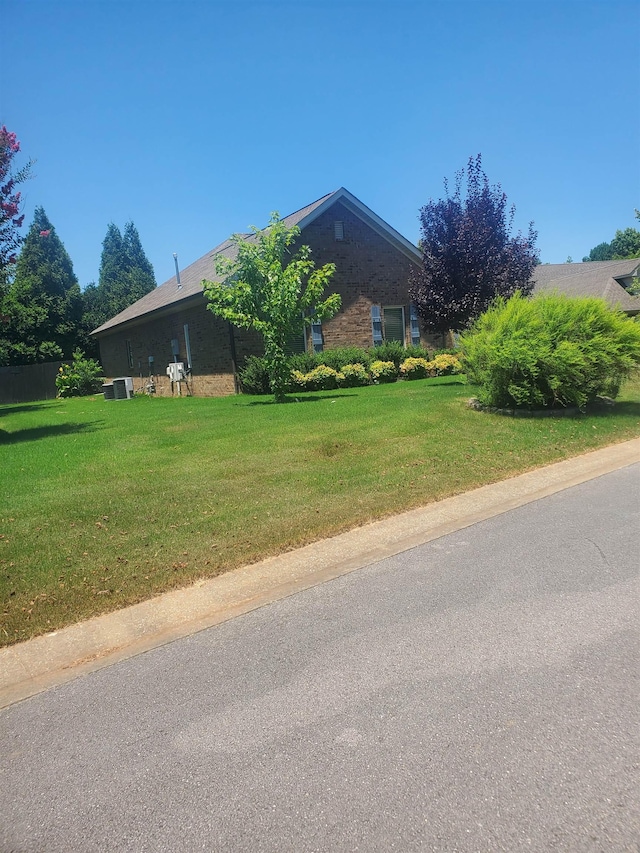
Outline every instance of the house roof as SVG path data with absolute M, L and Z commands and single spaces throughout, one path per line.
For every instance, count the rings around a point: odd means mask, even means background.
M 609 304 L 629 313 L 640 313 L 640 297 L 630 295 L 620 282 L 638 274 L 640 259 L 618 261 L 598 261 L 578 263 L 554 264 L 544 264 L 536 267 L 533 274 L 534 286 L 534 293 L 545 291 L 556 291 L 571 296 L 591 296 L 605 299 Z
M 174 276 L 106 322 L 91 333 L 97 335 L 108 332 L 121 325 L 135 321 L 151 313 L 168 308 L 203 294 L 202 280 L 220 280 L 215 271 L 216 258 L 221 256 L 234 260 L 238 250 L 231 240 L 227 239 L 180 272 L 180 286 Z M 287 227 L 297 226 L 302 230 L 332 206 L 339 202 L 414 261 L 420 262 L 421 256 L 418 248 L 405 238 L 343 187 L 286 216 L 283 220 Z M 242 234 L 247 239 L 254 239 L 254 234 Z

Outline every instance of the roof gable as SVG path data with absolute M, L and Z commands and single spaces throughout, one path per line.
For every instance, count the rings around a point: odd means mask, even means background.
M 203 298 L 202 280 L 219 280 L 215 268 L 216 257 L 222 256 L 233 260 L 237 253 L 236 245 L 229 238 L 180 271 L 180 286 L 174 276 L 106 322 L 91 333 L 98 335 L 157 311 L 169 308 L 188 299 Z M 339 201 L 396 248 L 415 262 L 420 262 L 421 254 L 415 246 L 343 187 L 284 217 L 287 227 L 297 226 L 302 230 Z M 253 234 L 242 234 L 244 238 L 251 239 Z

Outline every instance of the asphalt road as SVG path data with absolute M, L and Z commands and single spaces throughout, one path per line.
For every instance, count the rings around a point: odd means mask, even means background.
M 0 713 L 0 852 L 5 853 L 74 853 L 78 851 L 262 851 L 306 853 L 313 851 L 603 851 L 640 851 L 639 568 L 640 465 L 634 465 L 504 514 L 21 702 Z

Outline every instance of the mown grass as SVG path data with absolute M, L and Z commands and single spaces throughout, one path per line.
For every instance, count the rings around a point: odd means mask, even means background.
M 263 398 L 138 398 L 110 403 L 96 397 L 0 407 L 0 602 L 0 644 L 12 643 L 150 596 L 414 506 L 422 505 L 537 466 L 640 435 L 640 382 L 629 383 L 614 410 L 558 419 L 511 418 L 471 411 L 465 404 L 472 390 L 456 377 L 304 395 L 296 402 L 277 406 Z

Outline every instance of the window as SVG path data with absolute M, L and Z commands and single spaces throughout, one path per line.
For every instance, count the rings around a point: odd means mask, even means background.
M 410 306 L 410 314 L 411 336 L 411 344 L 415 346 L 420 346 L 420 335 L 419 320 L 416 306 L 412 303 Z
M 320 321 L 317 320 L 312 322 L 311 327 L 311 333 L 313 349 L 314 352 L 319 353 L 323 351 L 323 343 L 322 326 Z
M 133 355 L 131 341 L 126 339 L 125 343 L 126 347 L 126 351 L 127 363 L 129 369 L 133 370 Z
M 384 327 L 384 337 L 385 341 L 395 341 L 405 345 L 405 319 L 403 307 L 383 307 Z
M 336 241 L 344 241 L 344 223 L 341 221 L 334 221 L 334 237 Z
M 372 334 L 374 346 L 379 346 L 385 341 L 395 341 L 405 345 L 405 318 L 404 307 L 400 306 L 381 307 L 376 305 L 371 305 Z

